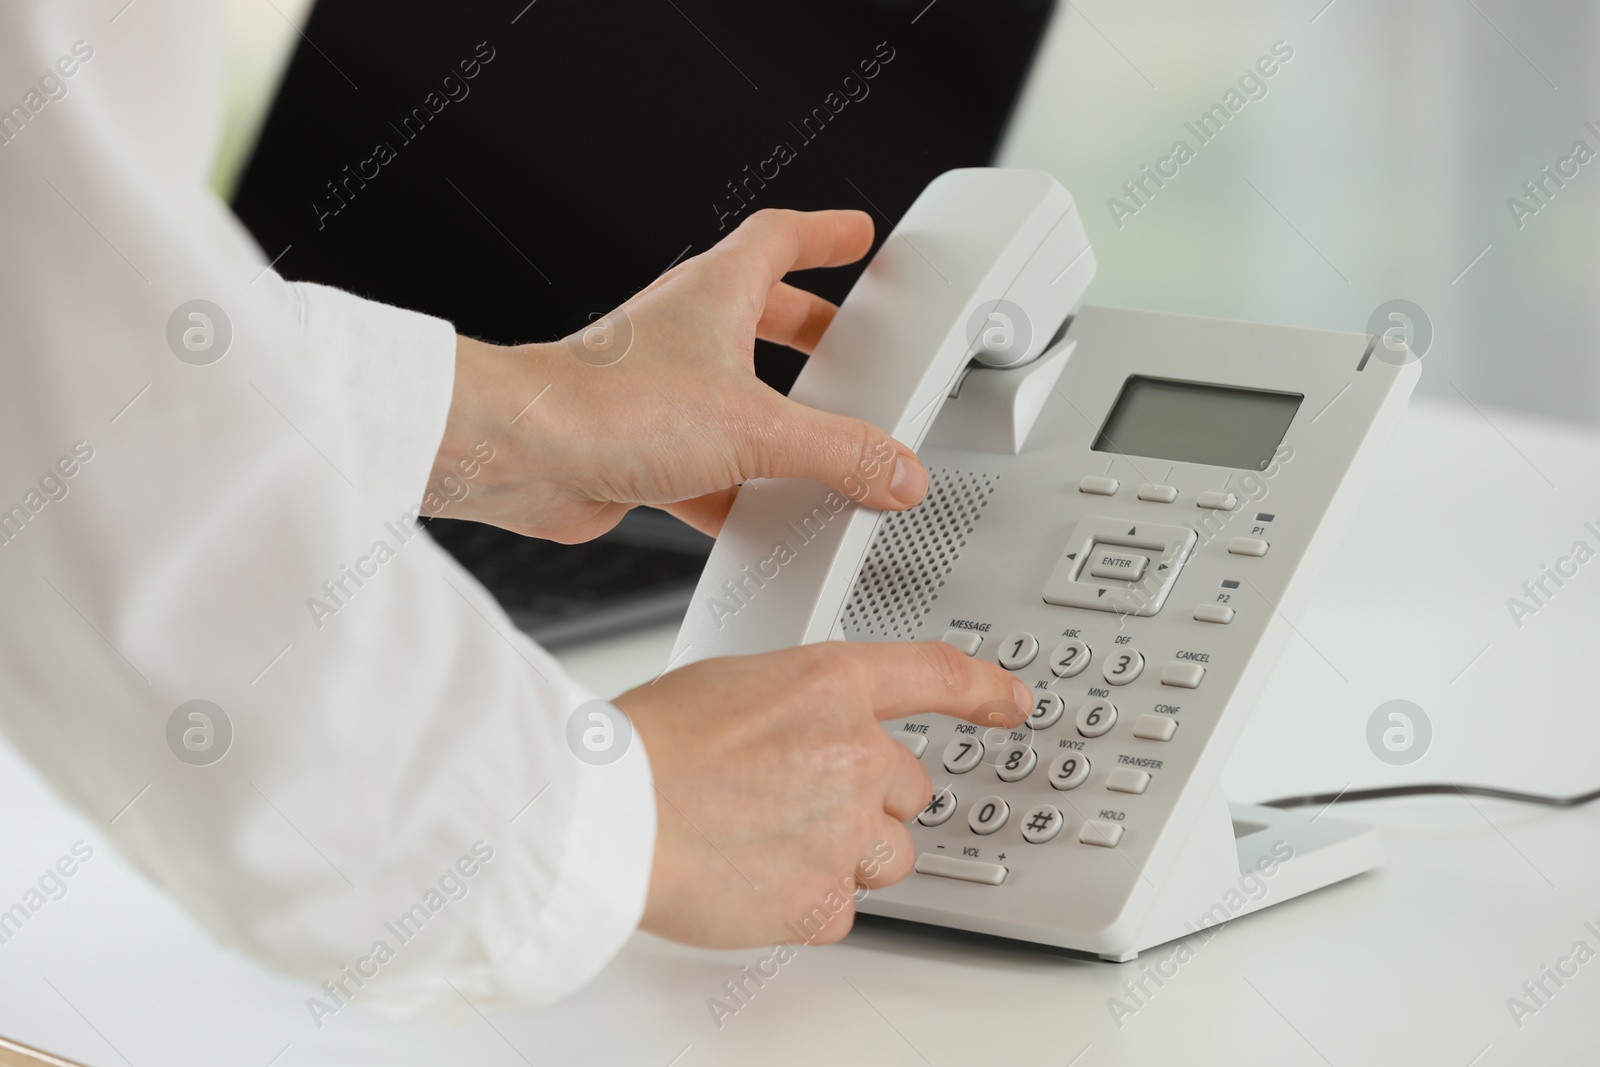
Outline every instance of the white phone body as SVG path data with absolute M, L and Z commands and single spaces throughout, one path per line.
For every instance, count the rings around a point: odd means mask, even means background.
M 1019 730 L 990 732 L 932 713 L 886 725 L 926 766 L 936 791 L 931 809 L 911 825 L 917 873 L 862 900 L 859 910 L 1131 960 L 1141 950 L 1373 867 L 1382 859 L 1375 831 L 1352 823 L 1227 805 L 1217 788 L 1222 769 L 1418 379 L 1418 362 L 1365 336 L 1086 306 L 1042 356 L 1014 369 L 972 368 L 965 320 L 983 302 L 1007 298 L 1053 331 L 1087 284 L 1085 247 L 1039 238 L 1083 229 L 1054 180 L 1025 172 L 964 171 L 936 180 L 864 274 L 792 394 L 818 406 L 871 418 L 915 448 L 932 476 L 927 500 L 905 514 L 823 504 L 828 488 L 799 482 L 748 483 L 740 492 L 680 634 L 674 662 L 824 640 L 951 640 L 1011 669 L 1041 696 L 1038 714 Z M 1216 911 L 1244 873 L 1274 865 L 1266 897 Z M 977 262 L 932 270 L 918 259 L 925 243 L 947 258 L 970 246 Z M 1055 829 L 1025 817 L 1042 804 L 1055 811 Z M 1057 757 L 1087 761 L 1052 783 Z M 1019 231 L 997 237 L 996 217 L 1012 221 Z M 1073 279 L 1073 292 L 1050 288 L 1061 276 Z M 1084 647 L 1070 657 L 1056 649 L 1074 640 Z M 1019 203 L 1017 187 L 1046 190 Z M 1137 582 L 1115 567 L 1144 567 Z

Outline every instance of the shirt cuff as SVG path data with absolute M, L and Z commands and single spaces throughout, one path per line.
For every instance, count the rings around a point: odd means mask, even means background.
M 622 950 L 642 920 L 650 887 L 657 827 L 655 793 L 649 760 L 636 732 L 624 757 L 609 766 L 582 766 L 577 777 L 577 793 L 568 811 L 557 881 L 541 905 L 539 918 L 493 964 L 494 985 L 479 1004 L 504 1008 L 554 1003 L 587 984 Z M 536 864 L 548 859 L 531 851 L 513 856 L 515 864 Z M 507 883 L 514 887 L 520 880 L 515 874 Z
M 451 323 L 432 316 L 376 302 L 319 283 L 286 283 L 293 319 L 303 333 L 337 361 L 338 377 L 361 458 L 363 486 L 386 504 L 402 509 L 416 506 L 423 497 L 445 429 L 454 387 L 456 334 Z

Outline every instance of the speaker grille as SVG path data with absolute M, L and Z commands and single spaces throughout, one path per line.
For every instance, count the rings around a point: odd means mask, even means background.
M 841 619 L 846 638 L 912 639 L 919 631 L 987 505 L 999 477 L 981 473 L 938 468 L 930 471 L 929 491 L 923 502 L 912 510 L 887 514 L 879 524 Z

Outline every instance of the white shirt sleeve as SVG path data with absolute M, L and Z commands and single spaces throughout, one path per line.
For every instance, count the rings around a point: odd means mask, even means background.
M 0 728 L 65 797 L 220 939 L 310 983 L 306 1010 L 318 1026 L 351 1003 L 390 1013 L 546 1004 L 583 985 L 617 952 L 642 915 L 653 855 L 655 810 L 648 760 L 637 737 L 613 764 L 584 763 L 568 744 L 567 717 L 592 696 L 514 627 L 484 590 L 413 523 L 449 406 L 455 341 L 449 324 L 317 286 L 285 284 L 204 184 L 218 112 L 218 12 L 202 0 L 62 4 L 16 0 L 0 10 L 0 213 L 0 337 Z

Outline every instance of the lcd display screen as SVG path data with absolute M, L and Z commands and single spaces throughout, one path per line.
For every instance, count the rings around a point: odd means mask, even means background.
M 1130 375 L 1093 445 L 1093 450 L 1249 470 L 1267 469 L 1302 401 L 1303 395 Z

